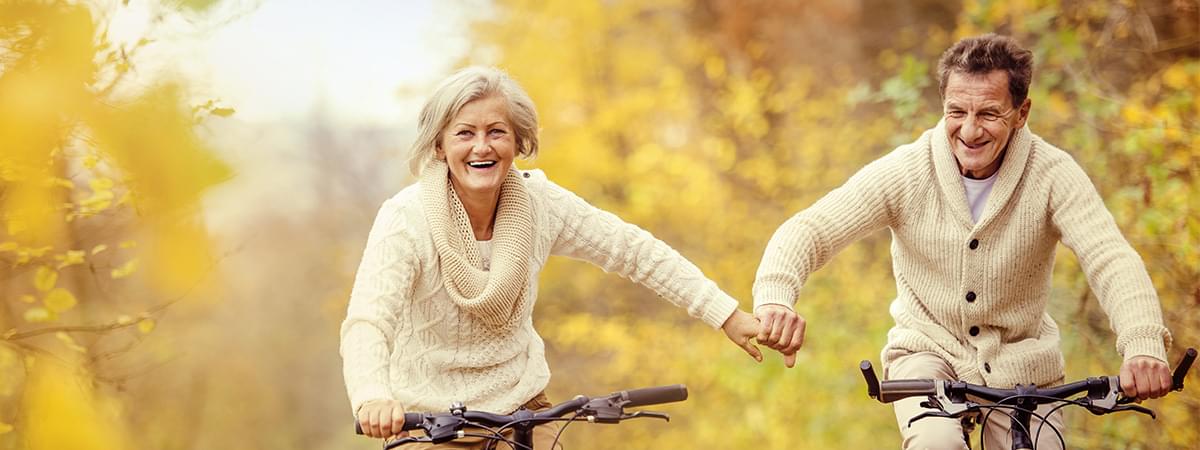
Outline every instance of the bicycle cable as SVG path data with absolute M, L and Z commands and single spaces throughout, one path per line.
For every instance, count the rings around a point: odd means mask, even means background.
M 567 426 L 568 426 L 577 419 L 580 413 L 577 410 L 572 417 L 560 428 L 556 434 L 551 446 L 551 450 L 555 449 L 556 446 L 560 445 L 559 442 L 560 438 L 564 431 Z
M 1028 413 L 1040 420 L 1038 431 L 1034 436 L 1032 445 L 1036 449 L 1042 428 L 1048 425 L 1062 444 L 1062 448 L 1066 448 L 1064 438 L 1056 426 L 1049 422 L 1048 417 L 1055 411 L 1065 406 L 1072 405 L 1087 407 L 1083 403 L 1076 400 L 1066 399 L 1035 394 L 1020 394 L 1004 398 L 992 405 L 979 405 L 980 408 L 990 408 L 988 412 L 984 414 L 980 429 L 981 436 L 983 435 L 992 412 L 1006 408 Z M 1057 406 L 1044 415 L 1015 405 L 1004 405 L 1000 403 L 1021 398 L 1033 398 L 1064 403 Z M 1023 429 L 1027 436 L 1031 431 L 1018 421 L 1007 411 L 1001 411 Z M 980 450 L 985 450 L 985 443 L 981 437 Z
M 1013 405 L 993 404 L 989 405 L 978 405 L 979 408 L 989 408 L 988 412 L 984 414 L 980 429 L 981 437 L 985 434 L 986 429 L 991 413 L 999 410 L 1010 409 L 1027 413 L 1034 417 L 1038 418 L 1044 424 L 1048 423 L 1048 416 Z M 1024 431 L 1027 436 L 1030 435 L 1030 430 L 1023 424 L 1016 420 L 1011 413 L 1004 411 L 999 411 L 1007 416 Z M 1051 429 L 1055 432 L 1063 447 L 1066 448 L 1065 444 L 1065 440 L 1054 425 L 1050 425 Z M 980 450 L 985 450 L 986 445 L 985 440 L 981 438 L 980 443 Z M 1036 449 L 1037 443 L 1032 444 Z

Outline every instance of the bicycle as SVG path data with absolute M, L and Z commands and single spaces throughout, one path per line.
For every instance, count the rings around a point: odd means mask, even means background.
M 422 442 L 438 444 L 465 437 L 480 437 L 494 442 L 504 442 L 515 449 L 533 450 L 533 427 L 539 424 L 558 421 L 567 422 L 558 431 L 551 448 L 556 447 L 563 432 L 570 423 L 577 421 L 611 424 L 635 418 L 650 418 L 661 419 L 669 422 L 670 418 L 668 414 L 650 411 L 637 411 L 627 414 L 624 408 L 629 408 L 682 401 L 688 398 L 687 387 L 681 384 L 620 391 L 602 397 L 594 398 L 578 395 L 572 399 L 539 412 L 535 412 L 522 408 L 510 415 L 503 415 L 469 410 L 460 402 L 454 402 L 446 413 L 405 413 L 403 431 L 423 430 L 426 435 L 417 437 L 409 436 L 386 442 L 383 449 L 392 449 L 406 444 Z M 464 429 L 469 426 L 483 430 L 491 434 L 469 433 Z M 513 438 L 504 437 L 503 430 L 513 429 Z M 355 420 L 355 433 L 363 434 L 360 424 Z
M 1067 406 L 1079 406 L 1098 416 L 1117 412 L 1130 411 L 1146 414 L 1156 419 L 1154 411 L 1141 406 L 1132 404 L 1136 399 L 1123 396 L 1118 376 L 1089 377 L 1083 380 L 1041 390 L 1035 385 L 1018 385 L 1011 389 L 998 389 L 954 380 L 908 379 L 878 381 L 869 359 L 860 362 L 860 370 L 866 382 L 869 396 L 885 404 L 910 397 L 927 396 L 929 400 L 920 406 L 937 410 L 924 412 L 909 420 L 909 424 L 928 417 L 941 417 L 958 419 L 964 421 L 964 438 L 969 445 L 968 435 L 970 431 L 967 426 L 973 416 L 985 428 L 988 415 L 995 411 L 1008 415 L 1012 421 L 1011 432 L 1013 450 L 1033 450 L 1044 426 L 1048 425 L 1065 449 L 1065 442 L 1060 431 L 1045 419 L 1052 413 Z M 1172 391 L 1183 390 L 1184 379 L 1197 354 L 1195 348 L 1189 348 L 1172 375 Z M 1060 403 L 1043 416 L 1035 412 L 1039 404 Z M 1029 436 L 1031 419 L 1036 416 L 1042 421 L 1031 441 Z M 970 400 L 969 395 L 991 403 L 981 403 Z M 1082 392 L 1087 395 L 1074 399 L 1070 398 Z

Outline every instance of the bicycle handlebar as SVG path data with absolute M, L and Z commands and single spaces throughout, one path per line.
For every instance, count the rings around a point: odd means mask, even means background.
M 579 395 L 567 401 L 538 412 L 521 409 L 509 415 L 504 415 L 478 411 L 469 411 L 460 403 L 453 404 L 447 413 L 425 413 L 415 412 L 405 413 L 402 431 L 425 430 L 427 438 L 404 438 L 389 444 L 387 448 L 409 442 L 444 442 L 459 437 L 464 426 L 471 425 L 502 429 L 521 423 L 534 423 L 573 419 L 561 419 L 566 415 L 574 413 L 578 416 L 584 416 L 588 422 L 615 423 L 628 418 L 649 417 L 670 420 L 666 414 L 641 411 L 625 415 L 624 408 L 661 404 L 682 401 L 688 398 L 687 387 L 681 384 L 620 391 L 602 397 L 592 398 Z M 364 434 L 360 423 L 355 420 L 355 434 Z
M 1060 399 L 1066 399 L 1074 395 L 1086 392 L 1092 401 L 1090 404 L 1104 410 L 1112 410 L 1117 404 L 1129 402 L 1114 396 L 1121 394 L 1119 378 L 1115 376 L 1092 377 L 1079 381 L 1041 390 L 1031 386 L 1018 386 L 1013 389 L 1000 389 L 977 385 L 960 381 L 921 379 L 889 380 L 879 382 L 874 373 L 870 361 L 865 360 L 860 363 L 860 369 L 867 384 L 868 395 L 886 404 L 906 398 L 920 396 L 944 396 L 953 400 L 957 403 L 964 401 L 967 394 L 992 402 L 998 402 L 1024 395 L 1035 395 Z M 1184 379 L 1197 355 L 1195 348 L 1188 348 L 1172 376 L 1173 383 L 1172 390 L 1179 391 L 1183 389 Z

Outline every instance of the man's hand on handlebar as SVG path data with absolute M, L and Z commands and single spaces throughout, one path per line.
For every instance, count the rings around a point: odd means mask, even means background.
M 774 304 L 765 304 L 756 308 L 754 314 L 761 323 L 761 328 L 757 336 L 758 343 L 779 351 L 784 357 L 785 365 L 790 368 L 795 367 L 796 353 L 803 344 L 806 324 L 805 320 L 792 309 L 782 305 Z
M 1167 363 L 1156 358 L 1148 356 L 1135 356 L 1122 363 L 1119 375 L 1122 393 L 1127 397 L 1142 400 L 1162 397 L 1172 389 L 1172 376 Z
M 404 410 L 400 403 L 393 400 L 378 399 L 365 402 L 358 410 L 357 419 L 364 435 L 375 438 L 405 437 L 408 433 L 401 430 L 404 424 Z

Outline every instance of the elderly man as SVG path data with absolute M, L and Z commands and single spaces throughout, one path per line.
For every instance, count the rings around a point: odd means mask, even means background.
M 889 310 L 895 321 L 882 355 L 886 378 L 953 379 L 1000 387 L 1032 383 L 1043 386 L 1061 383 L 1064 375 L 1058 327 L 1046 312 L 1056 245 L 1061 241 L 1075 253 L 1116 334 L 1116 350 L 1125 358 L 1120 371 L 1123 392 L 1142 399 L 1164 396 L 1172 386 L 1165 353 L 1170 340 L 1153 285 L 1141 260 L 1123 237 L 1088 177 L 1070 155 L 1034 135 L 1026 125 L 1032 103 L 1027 95 L 1032 73 L 1032 54 L 1010 38 L 991 34 L 959 41 L 942 55 L 937 71 L 945 118 L 914 141 L 867 165 L 845 183 L 784 223 L 767 245 L 753 289 L 755 314 L 763 323 L 759 341 L 788 355 L 799 349 L 804 336 L 804 321 L 792 308 L 810 274 L 821 267 L 840 249 L 880 228 L 889 227 L 893 237 L 891 249 L 897 294 Z M 925 410 L 915 397 L 894 404 L 904 448 L 965 448 L 960 422 L 946 418 L 927 418 L 908 426 L 908 420 Z M 991 417 L 983 437 L 986 448 L 1010 448 L 1008 417 L 997 413 Z M 1060 448 L 1054 433 L 1042 433 L 1038 448 Z M 1059 426 L 1062 417 L 1055 413 L 1049 421 Z

